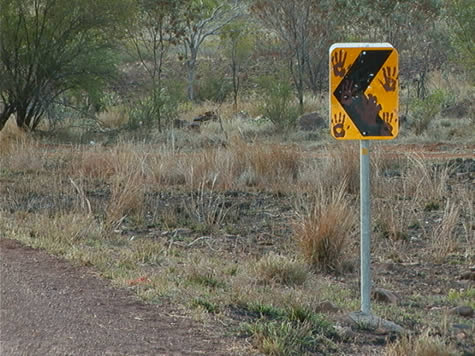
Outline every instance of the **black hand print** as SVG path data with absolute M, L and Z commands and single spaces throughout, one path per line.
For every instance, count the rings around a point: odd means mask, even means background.
M 347 56 L 346 52 L 342 50 L 339 51 L 332 55 L 332 62 L 334 75 L 340 77 L 344 77 L 346 73 L 346 69 L 344 67 Z
M 349 80 L 345 80 L 342 85 L 341 88 L 341 94 L 340 101 L 343 106 L 347 106 L 351 104 L 353 100 L 353 97 L 355 93 L 355 89 L 353 85 L 353 81 Z
M 383 112 L 383 117 L 384 125 L 383 125 L 381 134 L 387 136 L 392 136 L 393 134 L 393 129 L 394 125 L 397 125 L 398 120 L 396 116 L 395 118 L 393 113 Z
M 390 68 L 392 67 L 385 67 L 384 69 L 383 67 L 384 82 L 380 80 L 379 81 L 385 90 L 386 92 L 395 91 L 397 83 L 398 77 L 397 71 L 396 67 Z
M 343 137 L 345 136 L 346 132 L 349 128 L 349 124 L 346 129 L 345 131 L 344 123 L 346 118 L 345 114 L 340 112 L 339 114 L 335 114 L 333 119 L 332 120 L 333 129 L 334 137 L 338 138 Z

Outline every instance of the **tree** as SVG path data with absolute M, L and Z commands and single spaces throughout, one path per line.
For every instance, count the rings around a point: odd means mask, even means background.
M 138 2 L 137 20 L 129 30 L 129 38 L 132 43 L 141 63 L 151 79 L 151 89 L 150 104 L 147 110 L 146 122 L 151 123 L 152 119 L 158 121 L 158 128 L 161 133 L 162 130 L 162 118 L 165 116 L 163 111 L 166 104 L 166 100 L 165 89 L 163 85 L 163 74 L 164 62 L 171 46 L 175 46 L 184 34 L 184 30 L 185 11 L 187 2 L 182 0 L 142 0 Z
M 218 35 L 223 28 L 225 26 L 241 15 L 244 5 L 238 0 L 230 1 L 232 0 L 193 0 L 187 4 L 186 13 L 185 35 L 183 37 L 185 66 L 187 71 L 188 81 L 188 98 L 194 101 L 194 91 L 193 86 L 195 79 L 198 52 L 201 45 L 209 36 Z
M 96 90 L 105 83 L 105 79 L 112 73 L 113 65 L 111 58 L 112 42 L 121 34 L 122 24 L 130 13 L 129 0 L 0 0 L 0 69 L 2 84 L 0 88 L 0 131 L 11 116 L 15 113 L 17 125 L 22 128 L 34 130 L 40 122 L 47 108 L 62 94 L 70 90 L 82 90 L 88 92 Z
M 283 0 L 256 0 L 251 8 L 254 13 L 266 27 L 274 31 L 285 44 L 287 48 L 289 68 L 292 75 L 301 112 L 303 112 L 304 98 L 304 92 L 307 83 L 315 92 L 321 87 L 322 73 L 326 71 L 327 49 L 331 39 L 336 37 L 338 26 L 332 26 L 333 17 L 333 7 L 331 1 L 323 0 L 297 0 L 293 1 Z
M 399 52 L 405 54 L 400 56 L 400 67 L 402 72 L 416 84 L 416 98 L 424 98 L 426 94 L 426 84 L 427 74 L 432 70 L 440 67 L 447 59 L 448 37 L 441 18 L 442 4 L 441 0 L 417 0 L 413 1 L 399 0 L 363 0 L 356 5 L 349 1 L 347 5 L 348 11 L 352 5 L 353 28 L 349 33 L 360 41 L 383 42 L 390 42 Z
M 221 36 L 222 41 L 225 47 L 225 51 L 230 61 L 230 66 L 232 74 L 233 98 L 233 105 L 234 111 L 237 111 L 238 102 L 237 101 L 241 83 L 241 78 L 242 68 L 249 59 L 254 45 L 254 37 L 252 36 L 248 21 L 242 20 L 230 24 L 224 27 Z

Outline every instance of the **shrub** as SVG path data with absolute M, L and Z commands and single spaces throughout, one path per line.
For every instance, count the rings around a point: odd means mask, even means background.
M 129 113 L 129 128 L 136 129 L 142 126 L 149 128 L 156 126 L 160 131 L 169 126 L 173 120 L 177 117 L 178 113 L 177 109 L 179 100 L 172 92 L 165 88 L 157 88 L 151 92 L 151 94 L 139 100 Z
M 231 94 L 232 90 L 232 84 L 230 80 L 225 77 L 224 73 L 216 70 L 216 65 L 212 63 L 203 68 L 203 72 L 199 82 L 199 86 L 196 94 L 196 99 L 199 101 L 210 101 L 220 103 L 224 102 L 229 95 Z
M 425 98 L 417 98 L 413 100 L 412 105 L 412 109 L 414 120 L 415 135 L 420 135 L 425 132 L 436 115 L 441 112 L 442 106 L 445 100 L 445 95 L 444 91 L 440 90 L 436 90 Z
M 264 90 L 263 103 L 260 108 L 260 113 L 265 117 L 272 121 L 272 122 L 279 130 L 285 130 L 295 125 L 299 111 L 298 106 L 293 103 L 293 91 L 289 82 L 284 80 L 273 78 L 275 77 L 264 77 L 259 81 Z

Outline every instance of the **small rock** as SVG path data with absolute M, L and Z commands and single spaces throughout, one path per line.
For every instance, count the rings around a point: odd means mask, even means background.
M 208 111 L 204 113 L 193 119 L 193 122 L 200 122 L 213 121 L 217 121 L 218 119 L 218 118 L 217 114 L 213 111 Z
M 340 311 L 340 309 L 330 302 L 328 301 L 324 301 L 320 303 L 319 303 L 317 307 L 316 308 L 317 312 L 326 313 L 335 313 Z
M 471 330 L 471 326 L 464 324 L 453 324 L 452 327 L 454 329 L 458 331 L 458 332 L 463 331 L 461 332 L 469 331 Z
M 327 126 L 327 120 L 322 117 L 321 115 L 316 112 L 312 112 L 303 115 L 298 118 L 297 121 L 299 129 L 303 131 L 313 131 L 319 128 L 322 128 Z
M 349 340 L 354 339 L 358 336 L 357 335 L 356 333 L 352 331 L 351 327 L 335 327 L 336 331 L 340 338 L 344 340 Z
M 394 293 L 388 290 L 381 288 L 375 288 L 372 294 L 373 299 L 380 302 L 392 304 L 397 304 L 399 300 L 399 297 Z
M 475 280 L 475 271 L 469 271 L 462 273 L 462 275 L 460 277 L 461 280 Z
M 457 306 L 459 307 L 452 308 L 450 311 L 451 314 L 456 314 L 465 317 L 471 317 L 474 315 L 474 311 L 472 307 L 468 306 Z
M 350 320 L 358 327 L 364 329 L 377 330 L 375 329 L 383 330 L 387 330 L 388 333 L 395 333 L 400 334 L 406 332 L 403 328 L 397 324 L 393 322 L 385 320 L 379 317 L 361 312 L 353 312 L 349 314 Z

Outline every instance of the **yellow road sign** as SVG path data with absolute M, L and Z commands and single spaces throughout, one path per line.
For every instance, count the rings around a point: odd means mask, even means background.
M 337 139 L 363 140 L 372 139 L 392 139 L 397 136 L 399 129 L 399 79 L 398 52 L 389 43 L 338 43 L 330 46 L 329 57 L 329 66 L 330 128 L 332 136 Z

